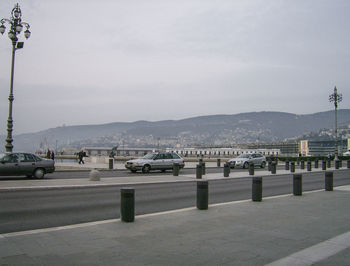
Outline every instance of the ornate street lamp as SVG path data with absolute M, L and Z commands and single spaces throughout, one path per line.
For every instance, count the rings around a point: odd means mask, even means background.
M 339 104 L 342 100 L 342 94 L 338 94 L 336 86 L 334 89 L 334 93 L 330 95 L 329 96 L 329 102 L 334 102 L 335 112 L 335 138 L 336 136 L 335 143 L 335 160 L 338 160 L 338 137 L 337 120 L 337 114 L 338 102 Z
M 12 53 L 11 76 L 11 81 L 9 98 L 9 116 L 7 122 L 7 134 L 6 143 L 5 148 L 6 146 L 6 152 L 12 152 L 13 147 L 12 142 L 13 142 L 12 133 L 13 128 L 12 109 L 13 102 L 14 98 L 13 93 L 14 69 L 15 55 L 15 50 L 23 48 L 23 42 L 18 42 L 18 36 L 23 29 L 23 25 L 27 28 L 24 32 L 24 35 L 27 40 L 30 37 L 31 33 L 29 30 L 30 26 L 28 23 L 22 21 L 21 16 L 22 18 L 22 13 L 20 8 L 17 3 L 12 10 L 10 19 L 1 19 L 0 22 L 1 23 L 0 28 L 0 33 L 4 35 L 6 28 L 4 24 L 7 23 L 11 26 L 8 32 L 8 36 L 12 42 Z

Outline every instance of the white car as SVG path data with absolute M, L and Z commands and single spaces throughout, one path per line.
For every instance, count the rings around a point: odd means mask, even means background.
M 166 152 L 164 153 L 152 153 L 148 154 L 143 157 L 138 159 L 130 160 L 125 163 L 125 167 L 131 171 L 131 172 L 135 172 L 139 170 L 140 170 L 144 173 L 148 173 L 152 170 L 160 170 L 164 172 L 164 171 L 173 169 L 173 167 L 174 163 L 178 163 L 180 168 L 184 168 L 184 159 L 180 157 L 177 153 L 170 152 Z
M 266 157 L 259 153 L 254 153 L 250 154 L 242 154 L 237 157 L 232 159 L 228 161 L 230 165 L 231 168 L 248 168 L 250 163 L 253 163 L 255 167 L 256 166 L 260 166 L 261 168 L 265 168 L 266 164 Z
M 343 152 L 343 156 L 350 156 L 350 150 L 344 153 Z

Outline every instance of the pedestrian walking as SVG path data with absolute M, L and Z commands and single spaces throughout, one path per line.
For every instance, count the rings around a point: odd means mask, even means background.
M 81 150 L 78 154 L 79 160 L 79 164 L 84 164 L 84 152 Z

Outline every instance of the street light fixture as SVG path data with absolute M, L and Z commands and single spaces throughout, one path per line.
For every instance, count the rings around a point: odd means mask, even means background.
M 334 102 L 335 112 L 335 138 L 336 136 L 335 143 L 335 160 L 338 160 L 338 137 L 337 120 L 337 116 L 338 102 L 339 104 L 342 100 L 342 94 L 338 94 L 336 86 L 334 89 L 334 93 L 330 95 L 329 96 L 329 102 Z
M 0 22 L 1 23 L 0 28 L 0 33 L 3 35 L 5 32 L 6 28 L 4 24 L 7 23 L 11 26 L 8 32 L 8 36 L 12 42 L 12 53 L 11 76 L 11 81 L 9 98 L 9 116 L 7 122 L 7 135 L 5 149 L 6 147 L 6 152 L 12 152 L 13 147 L 12 142 L 13 142 L 12 133 L 13 127 L 12 110 L 13 102 L 14 98 L 13 93 L 14 69 L 15 55 L 16 50 L 23 48 L 23 42 L 18 42 L 18 36 L 22 31 L 24 25 L 26 28 L 24 35 L 27 40 L 30 37 L 31 33 L 29 30 L 30 26 L 28 23 L 22 21 L 21 16 L 22 18 L 22 13 L 18 2 L 12 10 L 10 19 L 1 19 Z

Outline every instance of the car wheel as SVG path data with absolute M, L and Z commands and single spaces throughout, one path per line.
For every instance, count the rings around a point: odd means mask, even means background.
M 262 162 L 261 167 L 261 168 L 265 168 L 266 166 L 266 162 Z
M 32 175 L 26 175 L 27 178 L 32 178 Z
M 243 166 L 243 168 L 247 169 L 249 167 L 249 163 L 247 162 L 245 162 Z
M 149 173 L 151 168 L 150 165 L 144 165 L 142 169 L 142 172 L 145 173 Z
M 138 171 L 136 170 L 131 170 L 132 173 L 136 173 Z
M 33 175 L 34 175 L 35 178 L 39 179 L 43 179 L 45 174 L 45 173 L 44 169 L 40 168 L 39 168 L 35 170 Z

